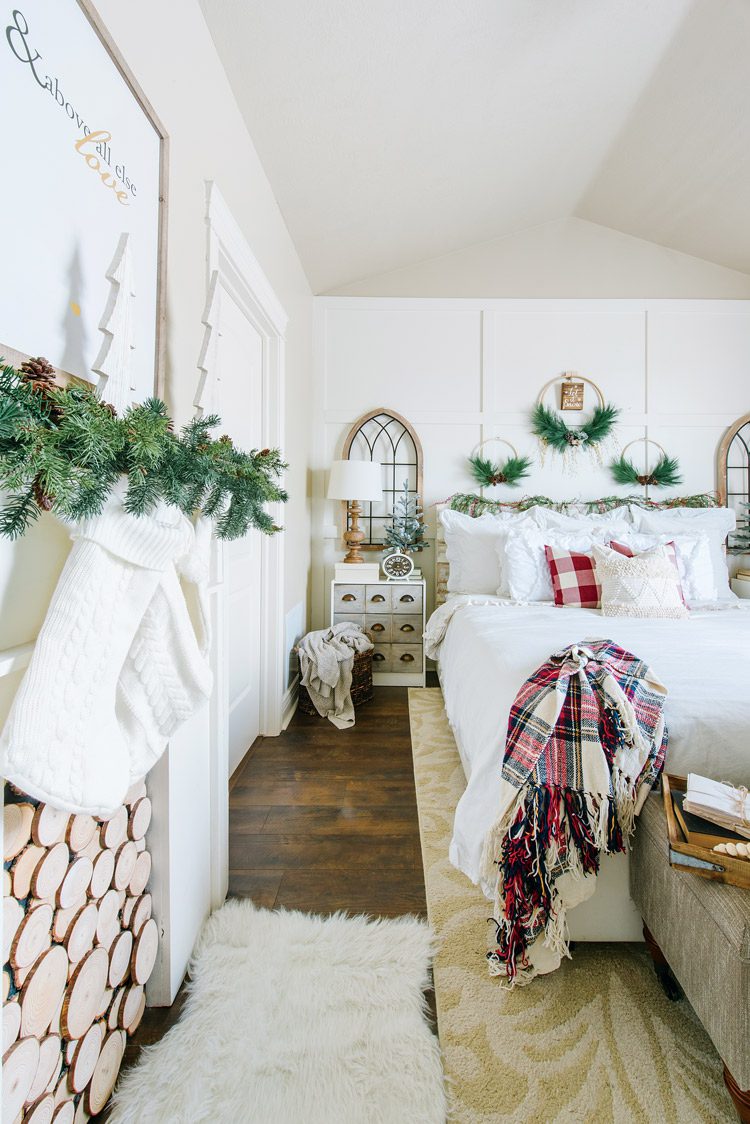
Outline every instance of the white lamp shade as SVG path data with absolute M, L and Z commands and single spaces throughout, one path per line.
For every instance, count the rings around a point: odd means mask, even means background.
M 332 463 L 327 494 L 328 499 L 352 500 L 381 500 L 383 490 L 382 477 L 382 465 L 378 462 L 355 460 L 337 460 Z

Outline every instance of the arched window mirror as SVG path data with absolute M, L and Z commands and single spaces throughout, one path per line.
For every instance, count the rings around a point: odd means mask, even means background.
M 738 519 L 742 519 L 745 529 L 747 525 L 747 510 L 740 506 L 750 502 L 750 414 L 746 414 L 735 422 L 725 435 L 719 447 L 717 471 L 718 481 L 718 494 L 720 503 L 733 508 L 737 511 Z M 730 536 L 730 548 L 733 541 Z M 738 531 L 743 527 L 739 524 Z
M 381 408 L 367 413 L 356 421 L 346 437 L 342 452 L 343 459 L 369 460 L 381 463 L 383 475 L 383 500 L 364 503 L 364 514 L 360 518 L 360 527 L 365 533 L 362 550 L 382 550 L 385 526 L 391 521 L 395 497 L 402 490 L 404 481 L 408 481 L 410 492 L 422 506 L 423 470 L 423 457 L 421 443 L 414 429 L 406 419 L 394 411 Z

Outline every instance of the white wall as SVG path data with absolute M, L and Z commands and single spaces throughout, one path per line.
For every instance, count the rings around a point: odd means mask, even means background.
M 565 218 L 461 249 L 456 252 L 362 280 L 330 291 L 335 294 L 357 296 L 475 297 L 549 297 L 750 298 L 750 276 L 578 218 Z
M 323 297 L 316 300 L 316 399 L 315 406 L 313 615 L 318 627 L 328 618 L 328 588 L 333 560 L 341 558 L 340 512 L 324 498 L 327 472 L 355 418 L 375 407 L 394 408 L 415 426 L 424 447 L 424 497 L 429 538 L 434 535 L 434 504 L 457 491 L 476 491 L 465 460 L 480 440 L 500 435 L 537 461 L 523 489 L 492 489 L 494 495 L 545 494 L 558 499 L 590 498 L 631 492 L 614 484 L 608 470 L 585 461 L 579 474 L 565 478 L 553 456 L 541 468 L 537 443 L 529 430 L 528 415 L 544 382 L 569 369 L 596 380 L 605 396 L 623 410 L 617 434 L 621 446 L 638 436 L 651 436 L 680 460 L 685 482 L 675 492 L 686 494 L 715 488 L 715 458 L 719 440 L 731 422 L 750 408 L 750 305 L 747 301 L 420 299 Z M 434 549 L 422 553 L 420 563 L 431 583 Z
M 285 451 L 291 466 L 287 478 L 285 604 L 295 622 L 307 614 L 310 531 L 308 488 L 310 372 L 312 298 L 301 264 L 233 96 L 196 0 L 134 0 L 124 5 L 113 0 L 98 0 L 97 6 L 107 28 L 164 125 L 170 137 L 168 261 L 167 268 L 167 398 L 178 423 L 192 416 L 207 278 L 206 180 L 216 182 L 287 314 Z M 150 779 L 157 798 L 151 840 L 154 853 L 173 857 L 153 873 L 156 895 L 172 899 L 171 929 L 161 944 L 163 961 L 150 996 L 164 1002 L 179 984 L 199 925 L 207 912 L 209 900 L 209 791 L 207 719 L 206 711 L 183 730 Z M 68 547 L 64 531 L 48 520 L 19 545 L 0 544 L 0 647 L 33 642 Z M 17 674 L 0 679 L 0 717 L 2 721 L 18 680 Z M 224 418 L 224 429 L 232 434 L 232 418 Z

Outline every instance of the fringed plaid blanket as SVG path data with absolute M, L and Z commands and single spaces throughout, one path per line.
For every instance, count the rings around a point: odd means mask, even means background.
M 668 736 L 662 713 L 666 690 L 644 662 L 608 640 L 587 640 L 557 652 L 522 685 L 510 713 L 502 775 L 501 813 L 485 842 L 483 865 L 485 875 L 496 882 L 495 916 L 496 946 L 487 954 L 491 975 L 506 975 L 511 986 L 558 967 L 562 956 L 569 955 L 565 911 L 593 893 L 601 854 L 625 851 L 625 840 L 634 830 L 634 820 L 663 766 Z

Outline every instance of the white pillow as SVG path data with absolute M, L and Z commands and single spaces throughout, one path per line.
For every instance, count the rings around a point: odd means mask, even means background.
M 584 510 L 564 513 L 541 506 L 535 506 L 529 510 L 540 527 L 552 529 L 590 531 L 594 529 L 611 527 L 614 535 L 615 531 L 633 530 L 634 526 L 630 506 L 624 505 L 603 513 L 588 513 Z
M 667 532 L 658 535 L 635 532 L 631 531 L 620 537 L 612 536 L 613 540 L 629 546 L 634 552 L 639 553 L 670 542 L 674 542 L 677 564 L 684 596 L 689 605 L 717 601 L 718 593 L 712 558 L 710 540 L 708 534 L 671 534 Z
M 603 616 L 675 618 L 685 618 L 688 614 L 683 603 L 674 567 L 664 547 L 658 546 L 645 553 L 629 558 L 606 547 L 594 545 L 593 549 L 597 578 L 601 588 L 601 609 Z
M 633 512 L 636 523 L 636 530 L 647 533 L 679 535 L 686 534 L 690 535 L 705 534 L 709 536 L 709 544 L 716 595 L 714 599 L 723 600 L 732 599 L 729 583 L 729 575 L 724 547 L 726 538 L 736 527 L 736 516 L 734 510 L 727 508 L 675 508 L 667 510 L 651 511 L 635 508 Z
M 554 601 L 553 588 L 544 549 L 546 544 L 554 548 L 590 554 L 595 542 L 604 543 L 610 536 L 603 538 L 600 530 L 584 532 L 556 531 L 525 527 L 509 530 L 504 546 L 505 570 L 510 598 L 518 602 Z
M 450 567 L 448 585 L 448 592 L 455 593 L 497 594 L 502 584 L 502 549 L 510 526 L 529 522 L 520 513 L 512 512 L 492 514 L 488 513 L 475 518 L 452 510 L 444 510 L 439 517 L 445 533 L 446 553 Z

